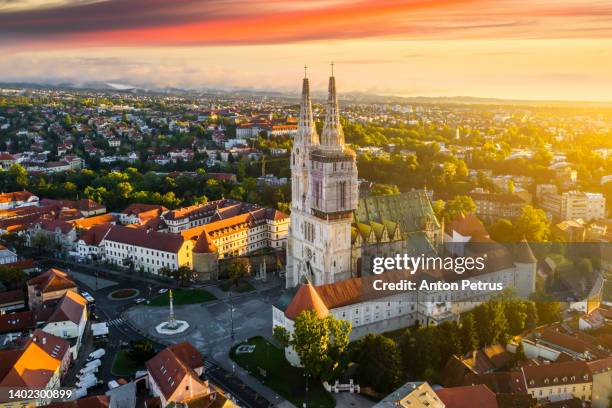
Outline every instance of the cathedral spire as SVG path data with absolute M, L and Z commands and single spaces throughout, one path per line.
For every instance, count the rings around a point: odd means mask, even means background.
M 339 111 L 335 80 L 333 72 L 334 64 L 331 62 L 331 75 L 329 79 L 328 95 L 325 120 L 321 137 L 321 143 L 322 147 L 334 150 L 342 150 L 344 146 L 344 135 L 342 127 L 340 123 Z
M 303 80 L 302 93 L 300 107 L 300 113 L 298 125 L 298 138 L 301 143 L 305 145 L 318 145 L 319 141 L 314 122 L 311 99 L 310 95 L 309 82 L 307 75 L 307 67 L 305 64 L 304 69 L 305 76 Z

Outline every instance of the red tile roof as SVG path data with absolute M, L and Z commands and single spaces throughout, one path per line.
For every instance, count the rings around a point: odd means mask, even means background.
M 43 407 L 47 408 L 108 408 L 110 401 L 110 396 L 104 395 L 95 395 L 74 400 L 59 402 L 52 403 Z
M 329 310 L 315 289 L 310 283 L 307 283 L 300 286 L 300 287 L 285 311 L 285 315 L 291 320 L 295 320 L 302 311 L 310 310 L 315 311 L 318 317 L 321 318 L 325 317 L 329 314 Z
M 113 224 L 99 224 L 101 225 L 96 225 L 87 230 L 81 235 L 80 240 L 83 240 L 87 245 L 92 246 L 98 246 L 103 239 L 111 228 Z
M 52 314 L 47 321 L 47 323 L 70 321 L 78 325 L 82 319 L 85 308 L 86 310 L 87 301 L 82 296 L 77 293 L 72 291 L 68 291 L 64 295 Z
M 178 234 L 166 233 L 136 228 L 131 228 L 117 225 L 112 227 L 109 231 L 104 240 L 142 247 L 167 252 L 177 253 L 180 249 L 185 241 L 182 235 Z
M 587 364 L 583 361 L 570 361 L 564 362 L 553 363 L 536 366 L 527 366 L 522 368 L 527 386 L 531 388 L 547 387 L 551 386 L 569 384 L 577 384 L 591 382 L 592 380 L 591 374 Z
M 45 292 L 51 292 L 66 289 L 71 289 L 77 287 L 76 283 L 64 272 L 56 268 L 52 268 L 28 281 L 28 286 L 35 286 L 38 291 Z
M 484 385 L 475 385 L 473 386 L 467 386 L 448 388 L 444 388 L 436 391 L 436 393 L 440 399 L 445 404 L 446 408 L 464 408 L 468 407 L 479 408 L 497 408 L 498 406 L 496 396 L 489 388 Z
M 166 399 L 170 398 L 185 376 L 191 376 L 193 381 L 202 382 L 194 370 L 203 366 L 203 359 L 199 352 L 189 343 L 178 343 L 163 350 L 145 364 L 149 373 L 159 388 Z
M 20 289 L 19 289 L 4 292 L 0 292 L 0 305 L 10 304 L 15 303 L 21 301 L 25 302 L 25 294 L 24 290 Z

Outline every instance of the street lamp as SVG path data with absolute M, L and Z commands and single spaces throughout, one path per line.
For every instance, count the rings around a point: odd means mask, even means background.
M 231 330 L 231 336 L 232 344 L 233 344 L 235 339 L 234 324 L 233 314 L 234 312 L 234 308 L 231 295 L 231 290 L 229 293 L 230 306 L 230 310 Z

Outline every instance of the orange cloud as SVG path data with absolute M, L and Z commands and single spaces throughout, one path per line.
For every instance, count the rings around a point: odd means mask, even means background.
M 522 1 L 500 0 L 364 0 L 359 1 L 339 0 L 282 1 L 264 0 L 199 1 L 195 0 L 108 0 L 98 2 L 4 13 L 0 12 L 0 42 L 53 43 L 57 45 L 79 46 L 224 45 L 276 44 L 323 40 L 377 37 L 424 39 L 486 38 L 505 37 L 514 38 L 585 37 L 612 37 L 612 6 L 598 0 L 526 0 Z

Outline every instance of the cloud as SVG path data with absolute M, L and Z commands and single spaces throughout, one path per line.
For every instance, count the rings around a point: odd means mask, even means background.
M 0 44 L 23 43 L 34 46 L 38 44 L 74 47 L 89 46 L 226 45 L 275 44 L 378 37 L 410 39 L 509 38 L 545 38 L 590 36 L 604 38 L 612 37 L 612 6 L 601 0 L 361 0 L 356 1 L 340 0 L 283 1 L 279 0 L 120 0 L 93 1 L 89 0 L 27 0 L 25 8 L 14 9 L 15 0 L 0 0 Z

